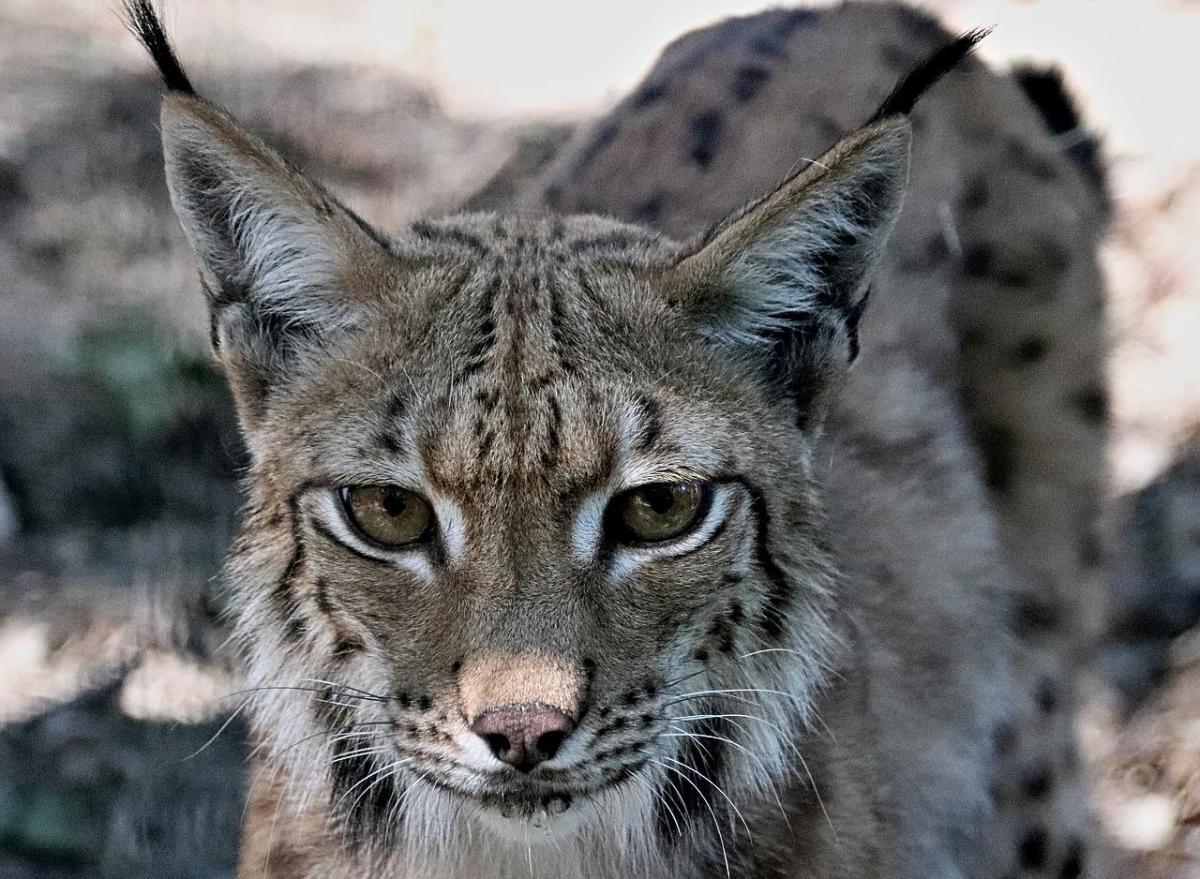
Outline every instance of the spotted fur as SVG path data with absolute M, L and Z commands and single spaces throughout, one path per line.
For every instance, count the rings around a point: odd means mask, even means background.
M 1109 211 L 1099 146 L 1078 118 L 1057 74 L 1021 69 L 1013 80 L 970 61 L 922 98 L 914 113 L 914 162 L 908 197 L 862 326 L 865 348 L 904 345 L 929 379 L 959 400 L 1006 555 L 1017 570 L 1011 627 L 1026 647 L 1017 657 L 1020 697 L 1000 730 L 992 787 L 999 815 L 992 834 L 1005 870 L 1071 876 L 1087 837 L 1086 801 L 1074 754 L 1072 679 L 1087 659 L 1104 614 L 1106 389 L 1103 283 L 1096 256 Z M 675 236 L 692 235 L 855 127 L 890 90 L 896 76 L 949 38 L 932 18 L 904 6 L 849 3 L 815 13 L 780 11 L 735 20 L 687 35 L 668 48 L 639 90 L 596 125 L 604 134 L 604 150 L 588 156 L 595 134 L 585 130 L 561 155 L 526 203 L 638 219 Z M 728 149 L 701 170 L 660 145 L 682 140 L 692 118 L 719 106 Z M 1050 779 L 1037 798 L 1007 795 L 1032 768 L 1045 767 Z M 774 37 L 780 49 L 766 62 L 754 46 Z M 754 89 L 745 88 L 745 64 L 755 64 Z M 641 212 L 647 192 L 655 193 L 652 218 Z M 637 97 L 652 87 L 657 99 L 649 106 Z M 891 445 L 878 450 L 880 457 L 900 451 Z M 1038 699 L 1053 686 L 1056 699 Z
M 1095 268 L 1087 184 L 1049 144 L 1037 113 L 1010 82 L 969 61 L 908 117 L 874 111 L 922 57 L 947 58 L 948 34 L 905 7 L 848 4 L 831 11 L 775 11 L 682 37 L 628 100 L 567 151 L 528 202 L 558 213 L 470 214 L 421 221 L 391 237 L 380 235 L 191 88 L 146 2 L 135 4 L 137 30 L 168 75 L 162 122 L 169 188 L 210 294 L 216 353 L 231 380 L 252 455 L 245 522 L 227 564 L 257 746 L 241 877 L 760 877 L 834 879 L 1083 875 L 1089 841 L 1069 726 L 1073 662 L 1078 658 L 1077 572 L 1056 541 L 1028 538 L 1041 520 L 1024 493 L 1037 484 L 1073 513 L 1070 529 L 1092 529 L 1104 386 L 1084 369 L 1067 396 L 1006 377 L 1053 357 L 1096 366 L 1099 350 L 1032 327 L 1036 314 L 1075 313 Z M 609 529 L 611 503 L 629 486 L 697 480 L 711 489 L 694 527 L 668 544 L 619 544 Z M 434 540 L 393 550 L 364 537 L 342 506 L 342 487 L 389 484 L 421 493 L 437 517 Z M 490 711 L 515 708 L 568 718 L 551 756 L 531 769 L 509 766 L 476 723 Z M 1003 351 L 1003 377 L 983 373 L 995 351 Z M 1008 215 L 1034 189 L 1037 208 Z M 1033 226 L 1059 237 L 1012 237 Z M 814 76 L 851 64 L 854 76 Z

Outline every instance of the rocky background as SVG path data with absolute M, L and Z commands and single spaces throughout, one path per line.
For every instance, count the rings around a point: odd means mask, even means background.
M 191 260 L 167 202 L 155 123 L 159 87 L 110 6 L 93 0 L 0 0 L 0 877 L 230 877 L 245 785 L 236 678 L 223 648 L 222 597 L 213 579 L 235 523 L 242 451 L 225 390 L 204 349 L 205 320 Z M 1112 580 L 1109 637 L 1096 660 L 1080 727 L 1088 749 L 1099 815 L 1125 877 L 1200 877 L 1200 398 L 1200 134 L 1190 112 L 1200 63 L 1200 4 L 1179 0 L 945 0 L 931 4 L 960 26 L 999 24 L 984 54 L 996 64 L 1024 58 L 1061 63 L 1107 142 L 1118 214 L 1107 254 L 1115 351 L 1111 374 L 1117 435 L 1112 461 L 1122 549 Z M 441 0 L 340 4 L 301 0 L 176 0 L 166 16 L 197 83 L 382 228 L 462 204 L 499 205 L 547 160 L 579 121 L 599 112 L 649 64 L 657 48 L 685 27 L 760 6 L 747 0 L 674 3 Z

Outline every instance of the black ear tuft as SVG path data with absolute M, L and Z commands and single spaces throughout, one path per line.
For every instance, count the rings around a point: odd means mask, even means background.
M 153 0 L 125 0 L 124 7 L 127 28 L 142 44 L 150 54 L 169 91 L 195 96 L 196 92 L 181 65 L 165 32 Z
M 979 42 L 992 32 L 990 28 L 972 30 L 940 48 L 903 78 L 896 86 L 870 120 L 869 124 L 893 115 L 906 115 L 910 113 L 919 99 L 946 74 L 955 68 L 969 55 Z

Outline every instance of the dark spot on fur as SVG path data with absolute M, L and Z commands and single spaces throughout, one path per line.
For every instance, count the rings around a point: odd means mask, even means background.
M 451 674 L 458 674 L 462 667 L 462 661 L 456 660 L 451 664 L 450 669 Z
M 470 231 L 455 227 L 442 225 L 421 219 L 411 226 L 411 231 L 418 237 L 431 242 L 440 243 L 450 243 L 462 246 L 473 251 L 478 255 L 484 255 L 489 251 L 481 238 Z
M 1040 870 L 1045 868 L 1047 858 L 1048 844 L 1047 834 L 1043 828 L 1034 828 L 1027 831 L 1020 840 L 1018 847 L 1018 859 L 1022 868 L 1029 870 Z
M 300 614 L 299 607 L 295 606 L 289 610 L 284 620 L 285 628 L 285 632 L 288 640 L 294 643 L 300 643 L 303 639 L 307 632 L 307 627 L 303 618 Z
M 1050 769 L 1045 766 L 1038 766 L 1031 770 L 1023 779 L 1021 783 L 1022 794 L 1029 800 L 1039 801 L 1044 799 L 1052 792 L 1054 785 L 1054 778 Z
M 365 644 L 357 637 L 340 629 L 336 629 L 335 640 L 333 646 L 333 657 L 340 659 L 361 651 L 365 649 Z
M 1058 242 L 1046 240 L 1036 243 L 1022 250 L 1008 254 L 1002 259 L 996 259 L 988 267 L 988 273 L 999 285 L 1015 290 L 1031 290 L 1037 292 L 1040 299 L 1051 299 L 1057 292 L 1057 281 L 1070 265 L 1070 253 Z
M 293 551 L 284 571 L 272 592 L 272 597 L 277 608 L 283 625 L 286 639 L 295 644 L 300 643 L 306 632 L 297 595 L 295 589 L 295 582 L 304 565 L 305 551 L 299 528 L 299 518 L 298 505 L 299 491 L 288 498 L 288 506 L 290 514 L 289 526 L 293 543 Z
M 397 693 L 397 702 L 402 709 L 408 709 L 411 704 L 411 699 L 407 692 L 403 692 Z
M 925 258 L 926 266 L 930 268 L 935 268 L 950 257 L 950 250 L 944 234 L 938 232 L 928 240 L 925 250 Z
M 704 648 L 698 648 L 693 655 L 694 659 L 703 663 L 708 661 L 709 657 L 708 651 Z
M 1068 846 L 1065 857 L 1058 874 L 1058 879 L 1079 879 L 1083 876 L 1084 846 L 1080 840 L 1074 838 Z
M 963 274 L 968 277 L 977 279 L 987 277 L 992 270 L 995 262 L 995 255 L 993 249 L 988 244 L 975 244 L 968 247 L 963 253 L 961 265 Z
M 613 731 L 619 731 L 627 727 L 628 721 L 626 717 L 621 716 L 614 719 L 608 727 Z
M 1013 614 L 1014 632 L 1023 637 L 1035 634 L 1053 633 L 1061 629 L 1063 621 L 1060 609 L 1045 597 L 1029 593 L 1021 593 L 1014 599 Z
M 1059 694 L 1057 684 L 1052 679 L 1046 678 L 1039 683 L 1035 696 L 1035 700 L 1040 711 L 1045 714 L 1050 714 L 1054 712 L 1058 706 L 1059 702 Z
M 391 454 L 396 454 L 400 452 L 402 447 L 400 441 L 394 434 L 389 431 L 382 431 L 377 440 L 378 444 L 387 452 Z
M 763 633 L 772 639 L 779 639 L 786 627 L 788 610 L 791 603 L 793 586 L 775 560 L 770 548 L 770 516 L 765 497 L 761 490 L 746 479 L 738 477 L 732 480 L 741 484 L 750 496 L 752 513 L 755 525 L 755 561 L 771 583 L 762 610 L 762 621 Z
M 690 126 L 691 140 L 689 150 L 689 155 L 692 161 L 702 168 L 708 168 L 715 157 L 717 142 L 720 136 L 723 125 L 723 120 L 719 111 L 711 110 L 701 114 L 693 119 Z
M 728 619 L 731 624 L 736 626 L 742 622 L 744 618 L 744 613 L 741 604 L 735 601 L 730 606 L 728 615 Z
M 1013 351 L 1013 360 L 1016 364 L 1021 366 L 1034 364 L 1044 359 L 1049 349 L 1049 345 L 1046 339 L 1036 336 L 1031 336 L 1020 341 Z
M 1017 736 L 1015 727 L 1007 721 L 1002 721 L 995 726 L 992 736 L 993 749 L 997 756 L 1003 757 L 1011 753 L 1016 744 Z
M 662 431 L 662 407 L 658 400 L 649 394 L 640 394 L 634 399 L 640 418 L 638 435 L 635 441 L 635 447 L 642 452 L 651 448 L 660 438 Z
M 743 103 L 751 101 L 761 90 L 771 77 L 770 71 L 761 66 L 742 66 L 736 72 L 732 87 L 732 92 L 736 100 Z
M 645 83 L 634 95 L 632 103 L 635 108 L 643 108 L 655 103 L 661 99 L 666 92 L 666 84 L 662 82 L 655 83 Z
M 977 212 L 987 205 L 989 198 L 989 190 L 986 178 L 982 175 L 977 175 L 969 181 L 959 199 L 959 206 L 961 210 L 968 212 Z
M 665 204 L 665 196 L 663 192 L 658 192 L 638 204 L 633 211 L 633 219 L 637 222 L 649 224 L 654 224 L 661 218 Z
M 581 154 L 576 164 L 576 170 L 580 170 L 592 162 L 616 139 L 618 128 L 614 122 L 607 122 L 599 128 L 591 141 Z
M 485 431 L 480 440 L 478 456 L 480 460 L 485 459 L 488 455 L 494 442 L 495 434 L 491 429 Z
M 317 578 L 314 590 L 315 596 L 315 600 L 320 611 L 327 616 L 332 615 L 334 609 L 332 601 L 329 595 L 329 589 L 328 582 L 323 578 Z
M 783 17 L 775 29 L 775 33 L 782 39 L 787 40 L 798 30 L 814 23 L 818 15 L 816 11 L 808 9 L 797 9 L 784 12 Z
M 1094 387 L 1088 387 L 1078 391 L 1071 397 L 1071 402 L 1085 422 L 1098 426 L 1107 423 L 1109 411 L 1108 396 L 1104 388 Z
M 774 35 L 761 34 L 752 39 L 750 46 L 751 52 L 759 56 L 776 60 L 782 60 L 788 58 L 788 53 L 785 41 Z
M 732 653 L 735 646 L 734 632 L 727 627 L 722 630 L 720 641 L 717 648 L 723 653 L 728 654 Z
M 562 418 L 560 405 L 556 396 L 550 395 L 547 400 L 548 412 L 548 422 L 546 430 L 545 445 L 541 458 L 543 468 L 548 471 L 557 467 L 561 448 L 561 434 Z
M 999 425 L 983 425 L 978 432 L 978 440 L 984 463 L 984 481 L 988 488 L 998 492 L 1007 491 L 1011 484 L 1016 462 L 1015 438 L 1011 430 Z

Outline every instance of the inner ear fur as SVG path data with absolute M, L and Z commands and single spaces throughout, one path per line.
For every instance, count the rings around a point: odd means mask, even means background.
M 673 265 L 664 274 L 665 294 L 674 305 L 690 312 L 702 336 L 718 345 L 760 360 L 768 379 L 784 383 L 806 415 L 836 382 L 837 373 L 855 359 L 858 349 L 858 323 L 867 300 L 870 281 L 900 210 L 908 175 L 911 129 L 905 117 L 890 117 L 855 132 L 765 196 L 745 206 L 681 249 Z
M 215 105 L 195 96 L 173 91 L 163 98 L 161 119 L 168 188 L 184 232 L 199 258 L 212 321 L 214 347 L 230 374 L 240 401 L 251 405 L 270 388 L 275 374 L 300 352 L 330 342 L 369 319 L 371 298 L 379 292 L 365 279 L 388 276 L 391 263 L 384 240 L 348 209 Z

